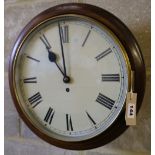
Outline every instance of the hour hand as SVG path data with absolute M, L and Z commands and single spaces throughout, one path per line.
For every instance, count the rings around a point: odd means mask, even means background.
M 49 61 L 53 62 L 57 62 L 56 61 L 57 58 L 55 53 L 51 50 L 51 46 L 49 42 L 44 34 L 40 32 L 40 38 L 43 43 L 45 46 L 48 52 L 48 55 Z
M 65 83 L 69 83 L 70 82 L 70 78 L 65 74 L 57 63 L 56 58 L 57 60 L 56 55 L 56 54 L 48 50 L 48 54 L 49 52 L 48 56 L 50 61 L 55 63 L 57 67 L 62 74 L 64 78 L 63 79 L 64 84 Z
M 64 78 L 63 79 L 64 84 L 65 83 L 69 83 L 70 82 L 70 78 L 64 73 L 60 67 L 57 62 L 57 57 L 55 53 L 51 50 L 51 46 L 46 37 L 44 34 L 40 33 L 40 38 L 43 43 L 45 46 L 48 52 L 48 57 L 50 62 L 54 62 L 59 70 L 62 74 Z

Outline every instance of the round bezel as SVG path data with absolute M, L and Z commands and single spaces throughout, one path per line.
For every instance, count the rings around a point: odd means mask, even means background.
M 100 8 L 86 4 L 79 4 L 71 3 L 57 6 L 49 9 L 43 12 L 37 16 L 33 19 L 31 21 L 23 30 L 19 36 L 14 46 L 10 60 L 9 73 L 9 78 L 11 93 L 14 100 L 15 105 L 20 115 L 25 122 L 31 129 L 34 132 L 40 137 L 46 141 L 54 145 L 65 148 L 70 149 L 76 149 L 76 150 L 93 148 L 100 146 L 109 142 L 113 139 L 117 137 L 127 128 L 125 124 L 125 116 L 124 109 L 122 112 L 111 126 L 104 132 L 92 138 L 86 140 L 74 142 L 70 141 L 64 141 L 51 137 L 40 130 L 30 121 L 22 109 L 19 102 L 18 96 L 16 93 L 14 73 L 14 69 L 16 61 L 16 58 L 23 44 L 29 35 L 40 25 L 51 19 L 59 17 L 65 15 L 83 16 L 87 18 L 91 19 L 97 22 L 111 30 L 116 36 L 119 40 L 124 49 L 125 49 L 126 53 L 125 52 L 126 61 L 130 60 L 129 61 L 131 65 L 131 69 L 135 71 L 135 82 L 134 86 L 135 90 L 138 94 L 138 110 L 141 104 L 144 93 L 145 85 L 145 69 L 143 59 L 140 50 L 136 41 L 131 33 L 124 24 L 111 14 Z M 141 76 L 141 79 L 137 78 Z M 100 139 L 105 139 L 103 140 Z

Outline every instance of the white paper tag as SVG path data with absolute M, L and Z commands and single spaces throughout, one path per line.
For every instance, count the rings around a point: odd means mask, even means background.
M 126 125 L 136 125 L 136 105 L 137 99 L 137 95 L 138 94 L 129 92 L 127 93 L 126 106 L 126 116 L 125 114 Z
M 126 104 L 126 111 L 125 115 L 126 125 L 136 125 L 136 110 L 137 98 L 137 94 L 138 93 L 134 92 L 134 79 L 135 81 L 134 71 L 131 71 L 131 80 L 130 78 L 131 82 L 131 87 L 129 89 L 131 90 L 127 93 Z

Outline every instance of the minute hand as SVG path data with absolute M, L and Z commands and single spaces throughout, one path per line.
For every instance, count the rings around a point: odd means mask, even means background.
M 61 49 L 63 62 L 64 72 L 65 76 L 66 74 L 66 70 L 65 61 L 64 52 L 62 40 L 62 32 L 63 34 L 62 29 L 60 26 L 60 23 L 58 22 L 59 33 L 60 41 Z

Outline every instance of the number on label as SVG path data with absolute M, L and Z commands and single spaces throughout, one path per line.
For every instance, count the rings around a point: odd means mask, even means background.
M 107 108 L 111 110 L 115 102 L 115 101 L 103 95 L 104 94 L 99 93 L 98 98 L 97 96 L 96 102 L 100 103 L 100 104 L 105 106 Z

